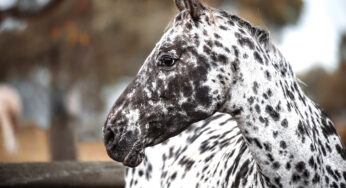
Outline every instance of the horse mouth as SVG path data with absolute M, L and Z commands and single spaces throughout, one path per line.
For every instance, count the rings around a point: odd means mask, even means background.
M 127 150 L 121 149 L 125 146 L 122 146 L 120 142 L 119 145 L 110 148 L 106 148 L 108 156 L 114 160 L 123 163 L 123 165 L 130 167 L 135 167 L 137 166 L 143 161 L 144 157 L 144 149 L 143 145 L 140 140 L 138 140 L 131 146 L 129 150 L 125 149 Z
M 144 148 L 143 139 L 140 135 L 140 131 L 136 129 L 128 131 L 117 131 L 119 130 L 111 127 L 113 126 L 109 126 L 103 130 L 104 143 L 105 145 L 108 156 L 115 161 L 122 162 L 125 166 L 134 167 L 138 166 L 144 158 Z

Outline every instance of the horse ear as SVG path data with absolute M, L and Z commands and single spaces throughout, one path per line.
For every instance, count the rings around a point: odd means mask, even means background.
M 179 10 L 179 11 L 183 11 L 183 10 L 187 9 L 186 4 L 185 6 L 185 1 L 183 0 L 175 0 L 175 3 L 177 7 Z
M 176 5 L 180 11 L 187 10 L 185 9 L 189 10 L 189 11 L 191 15 L 194 20 L 198 20 L 200 16 L 205 8 L 199 0 L 175 0 Z

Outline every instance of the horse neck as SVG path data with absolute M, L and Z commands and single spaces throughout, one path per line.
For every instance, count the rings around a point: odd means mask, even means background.
M 237 119 L 241 120 L 243 117 L 245 121 L 248 115 L 254 116 L 265 115 L 258 108 L 270 106 L 282 117 L 277 118 L 278 121 L 274 120 L 273 123 L 278 123 L 279 120 L 283 120 L 286 114 L 294 117 L 294 119 L 299 119 L 300 121 L 304 121 L 308 119 L 312 113 L 323 113 L 321 109 L 312 101 L 306 96 L 300 87 L 290 65 L 275 46 L 269 43 L 264 50 L 259 44 L 260 48 L 256 48 L 263 60 L 263 64 L 259 64 L 254 58 L 246 58 L 240 57 L 239 62 L 239 71 L 233 73 L 232 84 L 230 84 L 229 97 L 225 104 L 226 104 L 224 110 L 234 115 Z M 241 111 L 246 113 L 234 114 Z
M 264 66 L 259 64 L 253 59 L 240 59 L 239 70 L 231 80 L 238 80 L 231 84 L 228 99 L 225 103 L 222 111 L 231 114 L 236 120 L 251 153 L 262 170 L 262 174 L 271 179 L 271 182 L 275 182 L 275 178 L 280 178 L 282 183 L 289 183 L 293 174 L 296 170 L 292 168 L 301 162 L 307 163 L 312 159 L 320 164 L 324 162 L 320 154 L 322 149 L 317 142 L 316 137 L 323 143 L 327 140 L 329 135 L 337 136 L 334 128 L 331 122 L 317 105 L 304 95 L 290 66 L 277 49 L 271 45 L 261 54 Z M 333 139 L 333 143 L 340 144 L 339 138 Z M 321 167 L 314 171 L 322 171 Z

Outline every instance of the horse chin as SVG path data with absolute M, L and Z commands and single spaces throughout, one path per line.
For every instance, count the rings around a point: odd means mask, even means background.
M 129 150 L 123 150 L 118 147 L 107 148 L 107 153 L 109 157 L 118 162 L 120 162 L 129 167 L 135 167 L 137 166 L 143 161 L 144 157 L 144 148 L 142 142 L 139 140 L 138 140 L 131 146 Z
M 123 164 L 126 166 L 131 167 L 135 167 L 139 165 L 143 160 L 145 155 L 144 153 L 144 149 L 143 145 L 140 141 L 136 141 L 138 142 L 135 142 L 132 148 L 129 152 L 125 157 L 123 161 Z

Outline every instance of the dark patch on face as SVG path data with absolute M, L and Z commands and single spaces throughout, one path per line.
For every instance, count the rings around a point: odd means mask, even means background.
M 215 62 L 217 61 L 217 54 L 214 52 L 212 52 L 210 56 L 213 62 L 212 63 L 212 64 L 215 68 L 217 65 Z
M 275 179 L 274 177 L 274 181 L 279 187 L 283 187 L 281 183 L 281 177 L 276 177 Z
M 242 32 L 240 33 L 245 34 L 245 31 L 243 29 L 239 28 L 239 32 Z
M 139 170 L 138 173 L 140 177 L 144 174 L 142 170 Z
M 235 15 L 231 15 L 231 19 L 236 22 L 239 22 L 240 20 L 240 18 L 239 17 Z
M 228 28 L 222 25 L 220 25 L 219 28 L 226 31 L 228 30 Z
M 320 128 L 322 128 L 322 132 L 323 134 L 326 138 L 330 136 L 331 135 L 337 135 L 335 128 L 332 123 L 329 119 L 324 113 L 321 118 L 322 124 L 325 125 Z
M 254 57 L 256 61 L 263 65 L 263 61 L 261 57 L 256 50 L 254 53 Z
M 173 50 L 177 51 L 177 54 L 180 55 L 181 55 L 184 50 L 184 48 L 181 48 L 187 44 L 186 41 L 185 41 L 180 37 L 178 37 L 174 39 L 174 44 L 169 46 L 162 46 L 160 50 L 162 52 L 169 52 L 167 51 Z
M 269 161 L 272 162 L 274 161 L 273 155 L 271 153 L 267 153 L 266 155 Z
M 333 171 L 329 165 L 326 166 L 327 173 L 333 177 L 334 179 L 334 180 L 338 181 L 339 179 L 335 172 Z
M 346 160 L 346 150 L 342 148 L 343 147 L 338 144 L 336 144 L 335 147 L 338 153 L 343 159 L 344 160 Z M 345 175 L 345 179 L 346 181 L 346 177 Z M 346 173 L 345 174 L 346 176 Z
M 179 13 L 175 20 L 177 22 L 181 21 L 182 19 L 182 15 L 183 14 Z
M 149 180 L 151 177 L 152 168 L 152 164 L 149 163 L 147 169 L 145 171 L 145 175 L 147 180 Z
M 248 98 L 248 101 L 251 106 L 254 102 L 254 96 L 253 98 L 252 96 Z
M 304 125 L 302 121 L 299 121 L 297 128 L 298 127 L 297 129 L 298 131 L 301 135 L 304 135 L 306 131 L 305 132 L 305 128 Z
M 244 37 L 239 39 L 238 38 L 238 42 L 242 47 L 247 46 L 252 50 L 254 49 L 254 44 L 248 37 Z
M 258 148 L 263 149 L 263 146 L 262 145 L 257 138 L 253 138 L 255 139 L 252 139 L 255 144 Z
M 213 44 L 211 40 L 207 40 L 205 41 L 208 47 L 212 48 L 213 46 Z
M 325 180 L 326 184 L 329 184 L 329 180 L 328 176 L 325 176 Z
M 224 47 L 224 50 L 228 53 L 230 53 L 230 51 L 228 47 Z
M 242 37 L 242 35 L 240 33 L 236 32 L 234 34 L 236 38 L 241 39 Z
M 309 164 L 311 168 L 312 166 L 312 169 L 315 165 L 315 162 L 313 157 L 312 156 L 309 160 Z
M 204 28 L 203 30 L 203 34 L 204 36 L 208 36 L 208 34 L 206 30 Z
M 191 23 L 186 23 L 185 25 L 188 30 L 191 30 L 192 28 L 192 27 Z
M 212 97 L 209 94 L 210 88 L 207 86 L 203 86 L 196 89 L 196 99 L 198 103 L 203 105 L 204 106 L 208 106 L 210 105 L 212 101 Z
M 268 89 L 267 92 L 267 94 L 270 98 L 273 94 L 272 92 L 271 89 Z
M 260 108 L 258 104 L 256 104 L 255 107 L 256 112 L 259 114 L 261 113 L 261 112 Z
M 294 101 L 295 97 L 291 91 L 286 88 L 286 93 L 292 101 L 293 99 Z
M 237 61 L 233 61 L 231 65 L 231 70 L 234 72 L 238 72 L 239 68 L 240 70 L 239 65 Z
M 319 182 L 320 182 L 320 175 L 317 173 L 316 172 L 312 180 L 312 183 L 315 184 Z
M 295 172 L 292 176 L 291 181 L 294 183 L 298 183 L 296 182 L 300 181 L 301 177 L 297 174 Z
M 195 103 L 187 102 L 186 102 L 182 104 L 182 109 L 188 113 L 186 114 L 188 114 L 195 111 L 195 110 L 197 106 Z
M 242 106 L 241 108 L 239 108 L 231 112 L 232 116 L 237 116 L 241 114 L 243 110 Z
M 273 151 L 272 150 L 272 147 L 270 143 L 263 143 L 264 149 L 269 152 Z
M 169 81 L 167 87 L 168 89 L 161 92 L 160 98 L 164 100 L 172 100 L 176 101 L 178 99 L 179 95 L 179 93 L 175 92 L 170 92 L 173 91 L 179 91 L 180 89 L 181 88 L 179 83 L 181 82 L 180 78 L 179 77 L 175 77 L 175 78 Z
M 226 64 L 228 61 L 228 59 L 225 55 L 221 54 L 217 56 L 217 60 L 223 64 Z
M 302 161 L 301 161 L 297 163 L 295 167 L 295 169 L 299 172 L 303 172 L 301 171 L 305 170 L 306 166 L 305 168 L 305 163 Z
M 267 105 L 265 109 L 266 113 L 268 113 L 270 117 L 273 117 L 271 118 L 275 121 L 278 121 L 280 118 L 280 114 L 274 110 L 274 109 L 271 105 Z
M 281 125 L 285 128 L 289 127 L 288 126 L 288 122 L 287 119 L 283 119 L 281 122 Z
M 273 163 L 272 167 L 274 170 L 278 170 L 280 167 L 280 163 L 276 161 L 276 162 Z
M 228 19 L 227 23 L 232 26 L 234 26 L 235 25 L 233 21 L 229 20 Z
M 220 42 L 216 40 L 217 41 L 214 41 L 215 46 L 222 48 L 223 46 Z
M 284 141 L 280 141 L 280 146 L 282 149 L 286 149 L 287 147 L 286 142 Z
M 205 17 L 205 21 L 206 21 L 208 25 L 212 25 L 210 24 L 210 20 L 208 16 Z
M 200 35 L 196 34 L 194 36 L 194 41 L 196 45 L 197 46 L 201 45 L 200 44 L 199 36 Z
M 229 18 L 229 15 L 226 11 L 220 10 L 219 12 L 222 16 L 227 18 L 228 16 Z
M 254 93 L 257 94 L 258 93 L 257 89 L 258 91 L 259 86 L 257 82 L 256 81 L 253 83 L 253 87 L 252 88 Z
M 303 178 L 306 179 L 308 179 L 310 175 L 309 171 L 308 170 L 304 170 L 303 174 Z
M 238 58 L 239 54 L 239 51 L 237 47 L 233 45 L 232 46 L 233 50 L 236 57 Z
M 262 118 L 264 117 L 260 116 L 259 119 L 260 122 L 266 125 L 265 126 L 266 128 L 269 124 L 269 122 L 267 118 Z
M 191 96 L 193 92 L 192 88 L 189 84 L 189 82 L 183 82 L 183 86 L 181 87 L 184 89 L 182 89 L 184 97 L 190 97 Z
M 203 48 L 203 50 L 206 54 L 210 55 L 211 54 L 211 50 L 208 46 L 204 45 Z
M 271 75 L 267 69 L 265 72 L 265 76 L 269 82 L 270 80 L 271 82 Z

